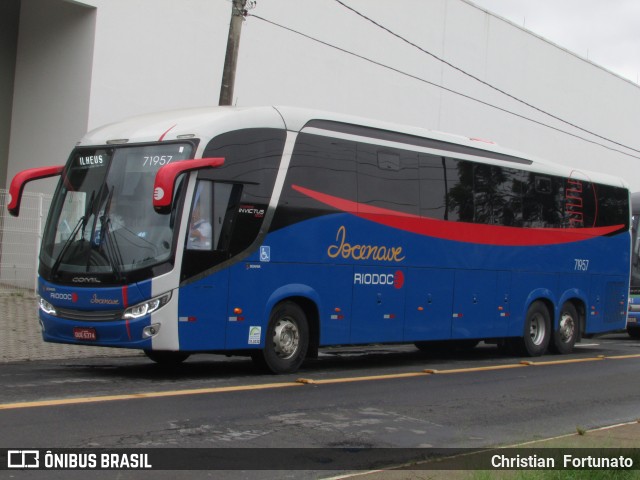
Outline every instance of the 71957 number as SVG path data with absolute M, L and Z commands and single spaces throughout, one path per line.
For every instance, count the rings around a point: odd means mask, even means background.
M 154 156 L 144 156 L 144 161 L 143 166 L 162 166 L 167 164 L 171 162 L 173 157 L 172 155 L 156 155 Z
M 588 271 L 589 265 L 589 259 L 574 259 L 575 263 L 575 265 L 574 269 L 577 271 Z

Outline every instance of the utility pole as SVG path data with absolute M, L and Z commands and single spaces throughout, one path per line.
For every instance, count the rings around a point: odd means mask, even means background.
M 221 88 L 219 101 L 219 105 L 232 105 L 234 89 L 237 60 L 239 48 L 241 30 L 246 12 L 245 6 L 248 0 L 232 0 L 232 14 L 229 29 L 227 46 Z

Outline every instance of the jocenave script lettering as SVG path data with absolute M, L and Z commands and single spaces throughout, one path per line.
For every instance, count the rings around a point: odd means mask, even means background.
M 399 262 L 404 261 L 403 248 L 398 246 L 386 246 L 359 244 L 351 244 L 347 242 L 347 231 L 345 226 L 341 226 L 336 235 L 336 243 L 328 247 L 327 253 L 330 258 L 337 258 L 352 259 L 358 261 L 371 260 L 393 262 Z

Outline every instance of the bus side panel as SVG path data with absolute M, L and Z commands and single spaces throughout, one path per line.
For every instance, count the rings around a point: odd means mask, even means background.
M 497 289 L 498 275 L 493 271 L 457 270 L 455 274 L 455 282 L 453 311 L 452 338 L 459 339 L 465 339 L 484 338 L 496 336 L 500 329 L 499 321 L 500 317 L 498 307 L 501 306 L 498 299 L 500 295 Z
M 354 271 L 353 304 L 350 343 L 391 342 L 402 341 L 403 334 L 404 314 L 405 276 L 403 270 L 393 267 L 375 267 L 355 266 Z
M 416 268 L 408 268 L 405 279 L 406 291 L 405 324 L 403 340 L 408 341 L 435 340 L 443 340 L 451 338 L 453 292 L 452 288 L 454 275 L 454 270 Z
M 180 288 L 178 312 L 179 349 L 189 351 L 224 349 L 225 345 L 225 331 L 228 316 L 227 312 L 228 286 L 229 275 L 228 268 Z
M 230 280 L 229 311 L 227 318 L 227 332 L 226 349 L 240 349 L 263 348 L 265 336 L 271 310 L 281 301 L 294 297 L 301 297 L 317 305 L 320 337 L 319 341 L 321 345 L 344 344 L 349 343 L 349 333 L 351 324 L 353 271 L 351 266 L 307 264 L 284 264 L 273 260 L 286 253 L 286 248 L 281 255 L 277 244 L 270 241 L 270 251 L 272 255 L 267 262 L 265 257 L 262 262 L 256 257 L 231 267 Z M 243 312 L 237 315 L 233 312 L 237 308 Z
M 594 275 L 591 279 L 591 305 L 587 307 L 588 309 L 584 334 L 592 334 L 610 331 L 618 329 L 624 329 L 626 325 L 627 309 L 628 283 L 626 277 L 614 276 Z

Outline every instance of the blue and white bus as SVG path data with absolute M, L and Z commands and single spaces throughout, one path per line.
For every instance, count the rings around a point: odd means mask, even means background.
M 629 191 L 621 179 L 579 171 L 516 154 L 487 142 L 339 115 L 282 107 L 237 108 L 214 107 L 137 117 L 91 131 L 77 144 L 65 166 L 26 170 L 13 180 L 9 210 L 17 215 L 24 183 L 37 178 L 60 175 L 42 243 L 39 272 L 40 319 L 44 341 L 140 349 L 157 362 L 178 362 L 199 351 L 249 356 L 275 373 L 296 371 L 305 358 L 317 355 L 319 346 L 409 342 L 424 350 L 449 340 L 453 345 L 495 341 L 520 355 L 537 356 L 548 351 L 570 352 L 580 337 L 625 328 L 630 274 L 630 224 Z
M 629 310 L 627 324 L 627 331 L 630 337 L 640 339 L 640 242 L 638 242 L 638 236 L 640 224 L 640 192 L 636 192 L 631 195 L 632 219 L 631 225 L 632 237 L 632 251 L 631 258 L 632 258 L 630 287 Z

